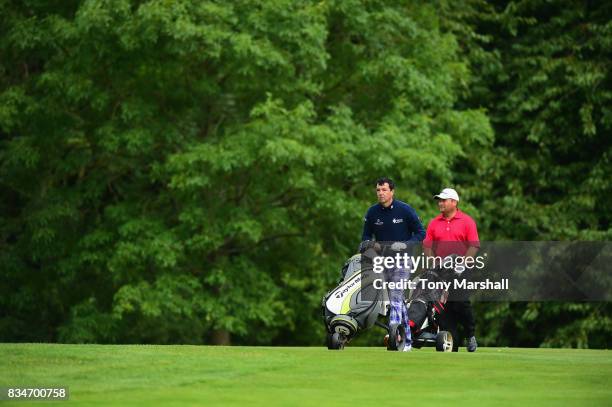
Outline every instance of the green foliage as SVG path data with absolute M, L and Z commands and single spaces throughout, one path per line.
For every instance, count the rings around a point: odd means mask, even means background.
M 488 198 L 479 205 L 485 213 L 496 215 L 489 226 L 493 238 L 521 240 L 605 240 L 610 238 L 610 215 L 597 205 L 610 197 L 610 184 L 604 170 L 609 164 L 612 145 L 608 136 L 612 127 L 610 108 L 612 95 L 611 78 L 612 33 L 609 18 L 611 11 L 610 4 L 531 1 L 497 2 L 483 6 L 478 0 L 446 5 L 449 17 L 453 16 L 452 11 L 463 6 L 462 11 L 445 27 L 458 35 L 464 35 L 463 50 L 472 58 L 474 75 L 479 81 L 463 102 L 469 106 L 486 108 L 496 133 L 495 148 L 490 151 L 495 161 L 486 166 L 489 175 L 485 177 Z
M 19 319 L 45 325 L 47 339 L 82 342 L 202 342 L 212 329 L 230 331 L 237 341 L 247 343 L 311 343 L 322 340 L 317 313 L 321 294 L 334 282 L 343 259 L 356 247 L 363 213 L 372 199 L 371 182 L 379 174 L 392 174 L 405 189 L 405 199 L 424 209 L 431 205 L 424 197 L 452 178 L 451 165 L 466 154 L 465 148 L 484 147 L 493 140 L 484 112 L 452 109 L 458 91 L 467 81 L 468 73 L 453 36 L 440 33 L 434 9 L 426 5 L 373 2 L 217 2 L 163 1 L 137 2 L 118 1 L 66 3 L 60 10 L 29 1 L 18 6 L 3 1 L 2 54 L 9 56 L 0 69 L 0 126 L 3 135 L 0 172 L 2 181 L 3 301 L 3 324 Z M 17 338 L 22 328 L 4 332 L 5 338 Z M 42 338 L 39 332 L 30 332 L 30 339 Z M 44 283 L 47 294 L 36 295 Z
M 466 211 L 477 219 L 482 239 L 604 239 L 609 237 L 609 214 L 594 205 L 610 195 L 606 174 L 610 156 L 609 67 L 610 38 L 609 5 L 560 7 L 558 3 L 518 2 L 505 6 L 474 0 L 456 2 L 312 1 L 73 1 L 51 2 L 0 0 L 0 339 L 16 341 L 210 343 L 212 331 L 230 332 L 236 344 L 319 344 L 324 336 L 319 317 L 320 297 L 336 282 L 342 262 L 357 247 L 363 214 L 374 198 L 372 180 L 385 174 L 398 183 L 398 198 L 413 204 L 425 222 L 437 214 L 430 196 L 447 184 L 460 189 Z M 594 307 L 574 312 L 583 334 L 576 342 L 558 342 L 563 332 L 543 337 L 541 333 L 511 344 L 605 346 L 599 339 L 592 340 Z M 483 316 L 487 324 L 501 324 L 492 335 L 524 310 L 501 306 L 499 321 Z
M 463 52 L 470 60 L 473 80 L 470 91 L 461 100 L 467 106 L 485 108 L 495 131 L 495 145 L 480 160 L 484 162 L 477 186 L 470 188 L 472 201 L 480 210 L 481 238 L 520 240 L 610 240 L 610 213 L 600 208 L 611 196 L 610 181 L 603 168 L 609 168 L 612 149 L 609 136 L 612 123 L 610 114 L 612 33 L 609 18 L 612 12 L 610 5 L 604 2 L 591 3 L 551 1 L 482 2 L 478 0 L 467 0 L 462 2 L 440 2 L 444 28 L 458 37 Z M 516 346 L 551 346 L 608 347 L 611 333 L 609 304 L 540 303 L 526 304 L 478 304 L 477 314 L 481 315 L 480 332 L 486 343 Z

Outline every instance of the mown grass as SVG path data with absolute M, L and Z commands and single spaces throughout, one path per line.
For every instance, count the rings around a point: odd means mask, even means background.
M 68 386 L 71 399 L 51 405 L 146 406 L 158 405 L 171 406 L 381 406 L 439 405 L 466 406 L 612 406 L 612 354 L 608 351 L 589 350 L 481 348 L 475 353 L 437 353 L 429 348 L 406 353 L 389 352 L 382 348 L 349 347 L 341 352 L 318 348 L 224 347 L 190 346 L 16 344 L 0 344 L 0 386 Z M 2 401 L 1 405 L 40 405 L 40 402 Z

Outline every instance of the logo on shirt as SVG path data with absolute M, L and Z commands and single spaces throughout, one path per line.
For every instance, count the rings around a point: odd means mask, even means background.
M 394 224 L 401 223 L 403 222 L 403 219 L 399 218 L 401 219 L 392 218 L 394 219 L 392 220 Z
M 379 219 L 377 219 L 377 220 L 374 224 L 378 226 L 383 225 L 383 222 Z

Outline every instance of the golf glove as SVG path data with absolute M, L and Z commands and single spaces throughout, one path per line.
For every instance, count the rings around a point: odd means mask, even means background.
M 359 253 L 364 254 L 371 249 L 373 249 L 375 253 L 370 252 L 370 256 L 381 251 L 381 247 L 380 243 L 377 242 L 372 240 L 368 240 L 361 242 L 361 243 L 359 247 Z
M 394 242 L 391 246 L 391 250 L 396 251 L 400 251 L 405 250 L 407 249 L 407 245 L 405 243 L 401 242 Z
M 363 253 L 374 245 L 374 242 L 369 240 L 365 240 L 367 241 L 362 241 L 359 246 L 359 253 Z

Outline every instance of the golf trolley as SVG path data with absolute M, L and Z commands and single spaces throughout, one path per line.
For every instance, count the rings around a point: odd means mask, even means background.
M 403 324 L 387 324 L 382 322 L 388 315 L 390 307 L 389 292 L 385 289 L 376 289 L 373 285 L 373 270 L 369 262 L 362 262 L 364 256 L 373 256 L 378 255 L 376 251 L 368 253 L 371 249 L 362 254 L 357 254 L 348 259 L 342 268 L 342 278 L 337 286 L 326 294 L 322 301 L 323 320 L 327 331 L 326 343 L 329 350 L 340 350 L 361 331 L 376 325 L 387 331 L 389 337 L 385 340 L 388 350 L 395 351 L 404 349 L 406 341 L 406 330 Z M 408 306 L 413 347 L 435 346 L 437 351 L 451 352 L 453 345 L 453 339 L 450 332 L 439 330 L 438 322 L 439 316 L 444 310 L 444 292 L 433 292 L 425 290 L 413 290 Z M 435 271 L 427 271 L 429 279 L 439 278 Z

